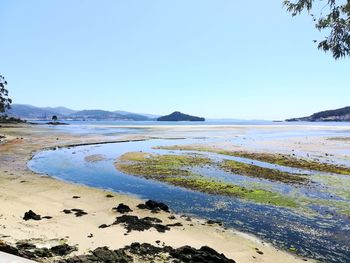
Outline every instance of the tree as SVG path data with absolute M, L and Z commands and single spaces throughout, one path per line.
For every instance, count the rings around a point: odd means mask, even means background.
M 11 108 L 11 105 L 12 101 L 8 96 L 8 91 L 6 88 L 7 82 L 3 76 L 1 74 L 0 77 L 0 113 L 5 112 L 6 110 Z
M 314 40 L 315 43 L 318 43 L 318 48 L 326 52 L 330 51 L 335 59 L 338 59 L 346 56 L 350 56 L 350 0 L 324 0 L 326 1 L 319 0 L 319 2 L 324 3 L 324 7 L 321 9 L 317 18 L 311 11 L 315 11 L 315 0 L 293 0 L 295 1 L 284 0 L 284 5 L 291 14 L 295 16 L 305 11 L 309 13 L 315 23 L 315 27 L 320 31 L 327 31 L 327 36 L 321 41 Z M 323 13 L 324 9 L 328 12 Z
M 59 118 L 55 115 L 52 116 L 52 121 L 56 122 L 58 119 Z

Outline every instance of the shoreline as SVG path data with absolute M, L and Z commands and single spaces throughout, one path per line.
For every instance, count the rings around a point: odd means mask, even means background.
M 175 214 L 176 222 L 183 224 L 184 228 L 173 228 L 165 233 L 158 233 L 152 230 L 141 232 L 132 232 L 125 237 L 125 229 L 121 226 L 114 226 L 105 231 L 97 228 L 100 224 L 112 222 L 118 214 L 110 209 L 121 203 L 127 204 L 134 210 L 133 215 L 142 216 L 155 216 L 165 222 L 173 223 L 165 213 L 154 214 L 136 209 L 137 204 L 144 201 L 136 197 L 124 194 L 112 193 L 115 198 L 106 198 L 108 191 L 76 184 L 69 183 L 46 176 L 39 175 L 29 170 L 25 163 L 37 152 L 49 147 L 74 147 L 63 145 L 72 142 L 82 145 L 96 144 L 106 136 L 80 136 L 62 133 L 46 134 L 38 127 L 29 127 L 8 128 L 2 127 L 1 134 L 10 135 L 5 143 L 0 144 L 1 157 L 0 162 L 4 164 L 0 170 L 0 199 L 3 205 L 0 209 L 0 224 L 3 228 L 1 240 L 12 243 L 36 237 L 38 244 L 48 242 L 62 242 L 61 237 L 69 244 L 78 244 L 78 253 L 85 253 L 89 250 L 104 245 L 114 248 L 120 248 L 135 241 L 150 243 L 156 245 L 156 241 L 160 240 L 166 244 L 175 247 L 190 245 L 198 248 L 203 245 L 208 245 L 228 257 L 240 262 L 303 262 L 302 258 L 285 251 L 280 250 L 252 235 L 232 229 L 226 230 L 218 226 L 203 225 L 203 219 L 193 218 L 191 222 Z M 24 221 L 20 218 L 29 208 L 42 215 L 52 216 L 52 219 L 43 221 Z M 63 214 L 61 210 L 74 207 L 83 209 L 89 214 L 79 218 Z M 93 233 L 93 238 L 88 238 L 89 232 Z M 79 195 L 79 200 L 71 197 L 75 195 Z M 125 140 L 125 136 L 119 136 L 120 140 Z M 263 252 L 263 254 L 258 254 L 256 248 Z M 16 139 L 18 134 L 19 138 L 23 135 L 23 139 Z M 80 228 L 76 230 L 76 224 L 79 224 Z M 62 137 L 56 141 L 56 136 Z M 82 138 L 86 142 L 81 142 Z

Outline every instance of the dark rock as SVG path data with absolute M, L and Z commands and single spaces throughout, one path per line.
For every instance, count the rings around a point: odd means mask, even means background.
M 200 263 L 204 262 L 209 263 L 235 263 L 235 261 L 227 258 L 222 254 L 220 254 L 210 247 L 204 246 L 199 249 L 196 249 L 192 247 L 188 246 L 184 246 L 177 249 L 173 249 L 170 253 L 170 255 L 177 259 L 178 259 L 182 262 Z
M 75 213 L 73 214 L 77 217 L 80 217 L 84 215 L 85 215 L 89 214 L 81 209 L 73 208 L 75 209 L 65 209 L 61 212 L 65 212 L 63 213 L 68 214 Z
M 162 223 L 162 220 L 158 218 L 150 217 L 144 217 L 143 219 L 151 222 L 158 223 Z
M 164 256 L 168 255 L 164 262 L 179 262 L 202 263 L 235 263 L 235 261 L 227 258 L 223 255 L 210 248 L 205 246 L 199 249 L 196 249 L 189 246 L 186 246 L 176 249 L 169 246 L 160 247 L 145 243 L 141 244 L 137 242 L 118 250 L 111 250 L 106 247 L 101 247 L 97 248 L 88 255 L 76 256 L 69 258 L 60 260 L 59 263 L 126 263 L 133 262 L 132 256 L 136 256 L 139 262 L 145 261 L 150 262 L 157 259 L 161 254 L 164 261 Z M 158 245 L 160 242 L 158 239 L 157 241 Z
M 79 209 L 73 208 L 75 209 L 71 209 L 72 213 L 73 211 L 76 217 L 80 217 L 84 215 L 85 215 L 89 214 L 81 209 Z
M 101 247 L 103 248 L 98 248 L 93 251 L 93 255 L 103 262 L 119 262 L 124 263 L 122 262 L 128 263 L 126 262 L 131 262 L 131 257 L 127 256 L 124 251 L 120 250 L 114 250 L 116 251 L 110 250 L 106 247 Z
M 54 254 L 58 256 L 64 256 L 69 254 L 77 250 L 77 248 L 73 246 L 71 246 L 67 244 L 61 244 L 63 245 L 58 245 L 51 248 L 50 251 Z
M 81 255 L 79 256 L 74 256 L 70 258 L 64 259 L 59 260 L 58 263 L 90 263 L 97 262 L 98 258 L 97 258 L 92 255 Z
M 31 210 L 27 211 L 29 212 L 25 212 L 23 219 L 26 221 L 29 220 L 41 220 L 41 216 L 37 214 Z
M 141 256 L 153 256 L 157 255 L 161 253 L 166 253 L 168 252 L 173 248 L 169 247 L 163 247 L 165 248 L 157 247 L 147 243 L 143 243 L 141 244 L 137 242 L 135 242 L 130 245 L 131 246 L 127 246 L 123 249 L 130 251 L 130 253 Z M 167 250 L 170 249 L 169 251 Z
M 219 221 L 213 220 L 207 220 L 207 222 L 206 223 L 210 225 L 217 224 L 220 226 L 223 224 Z
M 87 215 L 89 213 L 82 211 L 78 211 L 80 212 L 76 212 L 75 215 L 76 217 L 80 217 L 84 215 Z
M 116 260 L 114 253 L 113 253 L 114 251 L 108 249 L 108 247 L 98 247 L 100 248 L 96 248 L 93 252 L 94 257 L 95 256 L 104 262 L 112 262 Z
M 97 248 L 89 254 L 87 255 L 75 256 L 67 259 L 63 259 L 58 262 L 60 263 L 129 263 L 133 262 L 132 258 L 125 253 L 124 249 L 115 250 L 113 251 L 106 247 L 100 247 L 98 248 Z
M 21 241 L 17 242 L 16 245 L 17 249 L 21 250 L 25 250 L 34 249 L 37 247 L 33 244 L 31 244 L 27 242 Z
M 52 247 L 53 248 L 48 248 L 44 247 L 42 248 L 38 248 L 33 244 L 29 243 L 25 241 L 20 241 L 16 243 L 16 247 L 4 243 L 0 241 L 0 251 L 19 256 L 25 258 L 36 260 L 42 258 L 50 258 L 54 256 L 65 256 L 76 250 L 76 247 L 70 246 L 68 244 L 64 244 Z
M 127 215 L 122 215 L 124 216 L 117 217 L 115 222 L 113 223 L 116 224 L 124 224 L 126 229 L 128 233 L 134 230 L 137 231 L 143 231 L 147 230 L 151 228 L 155 228 L 158 232 L 164 232 L 171 229 L 168 226 L 159 224 L 159 219 L 155 218 L 148 217 L 142 218 L 138 218 L 137 216 Z
M 162 210 L 166 212 L 170 212 L 169 207 L 165 204 L 161 202 L 157 202 L 153 200 L 149 200 L 144 203 L 146 204 L 140 204 L 136 206 L 141 209 L 145 209 L 152 210 L 152 212 L 159 212 L 157 211 Z
M 74 196 L 71 198 L 76 199 L 82 198 L 79 196 Z
M 2 241 L 0 241 L 0 251 L 3 252 L 8 253 L 10 254 L 19 256 L 20 255 L 19 250 L 15 247 L 7 244 Z
M 170 212 L 169 209 L 169 207 L 165 204 L 161 202 L 157 202 L 152 200 L 149 200 L 144 204 L 151 210 L 158 208 L 166 212 Z
M 98 227 L 102 229 L 109 227 L 107 224 L 103 224 Z
M 70 210 L 73 212 L 83 212 L 83 210 L 81 209 L 74 208 Z
M 136 206 L 140 209 L 147 209 L 146 205 L 144 204 L 139 204 Z
M 179 222 L 172 224 L 167 224 L 168 227 L 183 226 L 183 224 Z
M 109 198 L 113 198 L 114 196 L 110 194 L 107 194 L 106 197 Z
M 52 219 L 52 217 L 50 216 L 43 216 L 42 219 Z
M 177 218 L 173 215 L 172 215 L 167 218 L 171 220 L 173 220 Z
M 124 213 L 132 212 L 133 210 L 130 209 L 130 207 L 122 203 L 121 203 L 116 207 L 112 209 L 115 210 L 118 212 L 123 214 Z
M 48 258 L 53 256 L 53 255 L 49 249 L 47 248 L 40 248 L 35 249 L 33 253 L 30 254 L 33 256 L 35 257 L 33 258 Z
M 156 256 L 162 253 L 166 253 L 171 255 L 170 256 L 174 259 L 179 261 L 168 260 L 172 262 L 176 262 L 207 263 L 235 263 L 235 261 L 227 258 L 222 254 L 220 254 L 214 250 L 210 248 L 205 246 L 200 249 L 196 249 L 189 246 L 182 247 L 177 249 L 174 249 L 168 246 L 161 247 L 157 247 L 150 244 L 145 243 L 141 244 L 136 242 L 131 244 L 130 246 L 126 246 L 124 249 L 128 251 L 132 254 L 138 255 L 142 257 Z

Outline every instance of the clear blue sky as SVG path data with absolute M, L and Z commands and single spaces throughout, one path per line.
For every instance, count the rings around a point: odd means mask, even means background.
M 15 103 L 21 103 L 39 106 L 65 106 L 76 109 L 89 109 L 124 110 L 136 112 L 164 114 L 177 110 L 210 118 L 277 119 L 307 115 L 316 111 L 350 105 L 350 88 L 349 79 L 350 59 L 334 61 L 331 55 L 318 51 L 312 40 L 323 36 L 314 29 L 311 19 L 306 16 L 292 18 L 282 7 L 282 0 L 263 1 L 203 0 L 129 0 L 75 1 L 71 0 L 35 1 L 0 0 L 0 26 L 1 30 L 0 51 L 0 72 L 5 75 L 9 83 L 8 88 Z

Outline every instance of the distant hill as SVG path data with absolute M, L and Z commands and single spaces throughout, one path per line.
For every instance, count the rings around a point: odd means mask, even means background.
M 74 110 L 64 107 L 45 107 L 43 108 L 42 109 L 58 113 L 59 115 L 63 115 L 64 116 L 72 114 L 78 111 Z
M 5 114 L 15 117 L 28 120 L 51 120 L 52 116 L 55 115 L 57 116 L 59 120 L 120 120 L 143 121 L 153 120 L 152 119 L 144 115 L 129 112 L 125 112 L 122 114 L 115 112 L 100 110 L 86 110 L 78 111 L 74 110 L 64 107 L 36 107 L 31 105 L 19 104 L 13 104 L 10 110 L 6 111 Z
M 107 111 L 101 110 L 82 110 L 69 115 L 68 117 L 73 118 L 71 119 L 86 120 L 124 120 L 143 121 L 150 120 L 148 117 L 141 115 L 130 113 L 126 114 L 122 114 L 114 112 Z
M 44 120 L 50 119 L 54 115 L 60 116 L 62 115 L 57 112 L 46 108 L 41 108 L 29 105 L 19 104 L 14 104 L 10 106 L 12 108 L 4 113 L 7 114 L 7 115 L 23 119 L 33 120 L 38 119 L 46 119 Z
M 158 118 L 157 121 L 205 121 L 205 118 L 188 115 L 177 111 L 174 112 L 168 115 L 164 116 Z
M 106 120 L 107 119 L 120 118 L 124 115 L 122 115 L 112 112 L 101 110 L 81 110 L 83 111 L 78 111 L 74 113 L 69 115 L 68 117 L 75 119 L 102 119 Z
M 306 117 L 288 119 L 285 121 L 312 121 L 310 122 L 319 121 L 350 121 L 350 106 L 342 108 L 340 108 L 339 109 L 323 111 L 315 113 L 310 116 Z
M 145 116 L 151 119 L 155 119 L 161 116 L 159 115 L 152 114 L 140 113 L 134 113 L 126 111 L 122 111 L 118 110 L 119 111 L 115 111 L 113 112 L 118 113 L 122 115 L 134 115 L 134 114 L 138 115 Z

